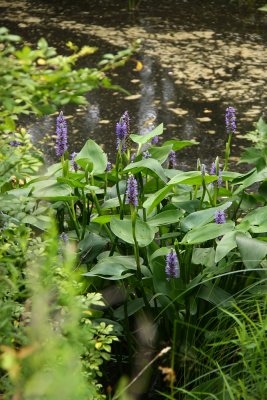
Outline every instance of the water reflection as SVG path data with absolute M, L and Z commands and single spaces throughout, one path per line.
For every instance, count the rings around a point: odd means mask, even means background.
M 89 93 L 90 107 L 65 107 L 65 114 L 72 116 L 70 120 L 70 151 L 77 151 L 88 137 L 94 138 L 103 145 L 111 158 L 114 151 L 114 135 L 115 123 L 127 108 L 132 118 L 132 131 L 143 133 L 163 121 L 166 128 L 165 138 L 196 139 L 201 142 L 198 148 L 184 150 L 179 156 L 182 164 L 188 167 L 195 166 L 195 159 L 200 156 L 203 162 L 212 160 L 214 155 L 223 153 L 226 136 L 224 127 L 224 109 L 230 104 L 238 109 L 239 132 L 252 128 L 252 122 L 257 120 L 266 104 L 267 97 L 265 89 L 267 81 L 267 49 L 265 44 L 267 39 L 266 25 L 257 14 L 241 14 L 240 9 L 227 8 L 227 2 L 202 2 L 195 0 L 188 2 L 175 2 L 168 0 L 157 3 L 157 8 L 152 0 L 143 1 L 139 13 L 128 13 L 125 6 L 125 1 L 79 1 L 74 3 L 70 0 L 58 1 L 29 1 L 11 2 L 0 0 L 0 22 L 34 42 L 41 36 L 46 36 L 51 44 L 62 50 L 65 42 L 71 40 L 79 45 L 90 44 L 99 47 L 101 53 L 127 46 L 132 40 L 142 38 L 143 46 L 138 56 L 144 67 L 140 72 L 134 71 L 133 64 L 113 74 L 113 81 L 130 90 L 132 97 L 118 92 L 112 93 L 101 90 Z M 54 132 L 54 119 L 46 117 L 31 126 L 31 130 L 34 140 L 43 146 L 49 159 L 53 158 L 52 145 L 47 145 Z M 235 157 L 242 141 L 235 137 Z M 84 59 L 85 65 L 92 62 Z

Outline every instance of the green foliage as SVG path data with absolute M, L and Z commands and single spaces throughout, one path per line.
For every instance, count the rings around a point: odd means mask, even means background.
M 264 169 L 267 165 L 267 151 L 266 147 L 267 141 L 267 124 L 264 118 L 262 116 L 256 124 L 256 128 L 254 131 L 250 132 L 243 137 L 253 142 L 253 147 L 247 148 L 241 156 L 239 163 L 244 163 L 255 164 L 258 170 Z
M 103 360 L 108 360 L 111 349 L 111 344 L 116 338 L 111 335 L 112 326 L 105 323 L 95 323 L 91 320 L 94 313 L 93 305 L 104 306 L 99 294 L 90 293 L 86 296 L 82 296 L 83 286 L 77 279 L 77 275 L 73 269 L 75 257 L 72 246 L 60 243 L 54 226 L 50 224 L 49 233 L 43 240 L 32 238 L 30 230 L 23 225 L 17 228 L 6 227 L 2 230 L 1 261 L 1 315 L 1 368 L 8 373 L 2 375 L 1 390 L 5 392 L 7 397 L 15 395 L 25 398 L 54 399 L 61 397 L 68 399 L 102 399 L 106 397 L 101 394 L 101 387 L 95 379 L 101 375 L 100 368 Z M 11 243 L 15 236 L 17 242 Z
M 67 44 L 73 53 L 68 56 L 58 55 L 54 47 L 49 47 L 44 37 L 38 41 L 36 50 L 22 44 L 22 40 L 19 36 L 10 34 L 7 29 L 2 27 L 0 31 L 0 131 L 9 132 L 14 131 L 19 115 L 33 113 L 37 115 L 50 114 L 67 103 L 86 104 L 87 100 L 84 95 L 89 91 L 98 87 L 122 89 L 112 85 L 104 71 L 123 65 L 137 48 L 138 44 L 128 49 L 121 51 L 105 62 L 105 66 L 97 68 L 83 68 L 73 69 L 80 58 L 96 53 L 97 48 L 86 46 L 79 49 L 71 43 Z

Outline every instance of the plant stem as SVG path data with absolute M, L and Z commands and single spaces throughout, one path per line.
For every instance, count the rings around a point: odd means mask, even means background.
M 131 205 L 131 215 L 132 227 L 132 231 L 134 243 L 134 252 L 136 261 L 137 269 L 137 277 L 140 283 L 142 295 L 144 300 L 145 306 L 149 311 L 150 307 L 144 288 L 142 278 L 141 266 L 140 261 L 139 251 L 139 247 L 138 242 L 136 236 L 136 211 L 135 207 Z

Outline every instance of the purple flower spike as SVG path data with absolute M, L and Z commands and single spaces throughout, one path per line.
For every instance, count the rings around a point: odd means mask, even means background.
M 167 253 L 166 260 L 166 265 L 165 270 L 167 277 L 168 282 L 171 278 L 179 278 L 180 276 L 180 272 L 178 259 L 176 254 L 174 250 L 172 248 L 168 254 Z
M 211 168 L 210 171 L 210 175 L 216 175 L 216 166 L 215 162 L 212 162 Z
M 12 141 L 8 144 L 13 147 L 17 147 L 22 145 L 22 143 L 18 141 Z
M 78 164 L 75 162 L 75 158 L 77 154 L 78 153 L 74 152 L 71 154 L 71 160 L 72 170 L 76 172 L 77 172 L 77 171 L 79 168 Z
M 126 128 L 127 133 L 126 133 L 128 137 L 130 134 L 130 119 L 128 111 L 125 111 L 122 117 L 123 122 L 127 125 L 126 126 L 127 130 Z
M 125 140 L 127 135 L 127 126 L 125 122 L 123 121 L 121 121 L 116 124 L 116 129 L 117 143 L 116 150 L 118 151 L 121 145 L 121 153 L 124 153 L 126 149 L 126 144 Z
M 67 124 L 64 116 L 62 110 L 57 118 L 56 127 L 56 132 L 57 136 L 55 149 L 56 151 L 56 155 L 60 157 L 63 156 L 68 147 L 67 144 Z
M 125 203 L 128 204 L 132 205 L 136 207 L 138 206 L 138 193 L 137 182 L 134 176 L 132 175 L 130 175 L 127 182 L 126 199 Z
M 168 157 L 169 163 L 169 168 L 173 169 L 176 168 L 177 164 L 176 159 L 176 155 L 175 151 L 171 150 Z
M 60 237 L 61 240 L 65 243 L 69 242 L 68 241 L 68 235 L 64 232 L 62 232 L 59 237 Z
M 236 114 L 235 116 L 236 111 L 234 107 L 228 107 L 226 110 L 225 118 L 226 128 L 228 134 L 237 132 L 236 131 Z
M 158 143 L 159 142 L 159 138 L 160 137 L 156 136 L 152 138 L 151 143 L 153 145 Z
M 108 161 L 107 164 L 106 168 L 106 172 L 110 172 L 112 167 L 112 165 L 110 161 Z
M 150 155 L 149 151 L 144 151 L 142 155 L 143 160 L 144 159 L 147 159 L 151 157 L 151 153 Z
M 221 169 L 219 169 L 218 174 L 218 178 L 217 183 L 218 187 L 221 187 L 222 185 L 223 180 L 222 177 L 222 173 Z
M 222 224 L 226 223 L 226 219 L 225 214 L 223 210 L 217 210 L 215 213 L 214 220 L 216 224 Z

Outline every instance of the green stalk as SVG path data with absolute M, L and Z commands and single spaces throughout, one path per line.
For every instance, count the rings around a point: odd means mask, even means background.
M 175 320 L 174 323 L 173 331 L 172 344 L 171 361 L 171 379 L 170 383 L 171 393 L 172 398 L 174 399 L 174 385 L 175 379 L 174 375 L 175 357 L 175 347 L 177 332 L 177 320 Z
M 136 236 L 136 211 L 135 207 L 131 205 L 131 213 L 132 227 L 132 231 L 134 243 L 134 252 L 136 261 L 137 269 L 137 277 L 140 283 L 142 295 L 144 300 L 145 306 L 149 311 L 150 307 L 144 288 L 142 279 L 142 275 L 140 262 L 139 249 L 138 242 Z
M 68 211 L 76 232 L 78 240 L 80 240 L 80 235 L 79 228 L 77 220 L 76 215 L 74 208 L 74 203 L 75 202 L 71 201 L 71 206 L 69 203 L 65 203 L 67 204 Z

